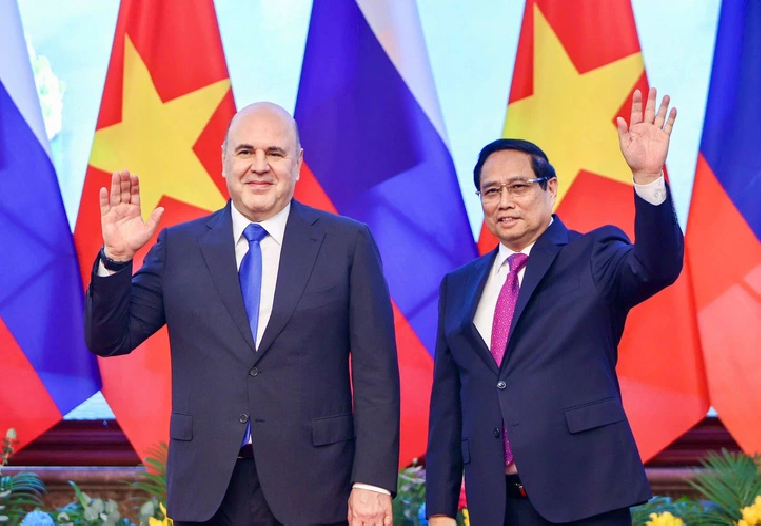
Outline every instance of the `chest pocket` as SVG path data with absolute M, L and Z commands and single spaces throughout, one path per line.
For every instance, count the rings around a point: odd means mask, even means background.
M 314 309 L 335 303 L 346 301 L 346 292 L 339 284 L 328 289 L 316 291 L 305 291 L 302 295 L 296 308 L 298 310 L 309 310 Z

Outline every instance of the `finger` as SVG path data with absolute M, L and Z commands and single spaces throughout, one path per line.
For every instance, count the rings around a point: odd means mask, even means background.
M 643 120 L 643 110 L 642 93 L 638 89 L 634 91 L 632 98 L 632 107 L 630 121 L 631 126 L 641 123 Z
M 151 214 L 146 223 L 146 224 L 150 231 L 152 236 L 159 224 L 160 220 L 163 215 L 165 209 L 162 207 L 157 207 Z
M 102 216 L 106 215 L 110 209 L 108 198 L 108 191 L 105 187 L 101 187 L 99 191 L 99 203 L 101 215 Z
M 655 117 L 654 123 L 657 128 L 662 129 L 664 125 L 668 111 L 668 107 L 670 102 L 670 96 L 665 94 L 660 105 L 657 113 Z
M 663 129 L 666 134 L 670 137 L 676 117 L 677 111 L 675 107 L 671 109 L 671 110 L 668 118 Z
M 620 116 L 616 118 L 616 126 L 618 134 L 620 144 L 622 145 L 628 142 L 628 128 L 626 122 L 624 118 Z
M 110 204 L 112 207 L 120 204 L 120 196 L 121 198 L 120 189 L 120 184 L 121 176 L 119 172 L 112 174 L 110 194 Z
M 140 205 L 140 200 L 139 179 L 137 175 L 132 174 L 130 177 L 130 203 L 139 207 Z
M 125 170 L 121 173 L 120 184 L 120 202 L 124 204 L 130 204 L 131 186 L 131 176 L 129 172 Z
M 657 92 L 656 88 L 651 87 L 649 91 L 646 105 L 645 109 L 644 122 L 647 124 L 653 124 L 655 117 L 655 111 Z

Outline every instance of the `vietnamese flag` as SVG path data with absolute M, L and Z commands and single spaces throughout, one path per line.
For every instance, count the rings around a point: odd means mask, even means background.
M 540 145 L 557 171 L 559 184 L 557 214 L 569 227 L 584 232 L 606 224 L 617 225 L 633 239 L 634 201 L 631 172 L 619 150 L 615 121 L 617 115 L 629 120 L 632 94 L 636 88 L 646 95 L 648 85 L 630 0 L 527 0 L 521 29 L 503 136 L 526 139 Z M 619 349 L 617 369 L 625 407 L 642 457 L 647 461 L 702 419 L 709 407 L 704 368 L 700 352 L 686 269 L 675 284 L 631 311 Z M 484 227 L 479 242 L 479 249 L 483 254 L 495 246 L 496 241 Z
M 159 2 L 147 0 L 122 0 L 90 160 L 85 179 L 75 232 L 75 241 L 84 283 L 89 283 L 92 265 L 102 243 L 98 197 L 99 188 L 109 186 L 111 173 L 127 169 L 140 177 L 142 212 L 146 219 L 157 205 L 165 207 L 160 229 L 203 216 L 224 206 L 228 196 L 221 170 L 221 146 L 228 123 L 236 111 L 212 0 L 196 0 L 192 2 Z M 171 394 L 169 343 L 165 327 L 128 356 L 99 358 L 104 395 L 122 428 L 141 457 L 160 440 L 168 441 Z M 135 257 L 135 269 L 139 268 L 154 239 Z
M 761 58 L 761 3 L 756 0 L 742 0 L 722 3 L 703 132 L 697 165 L 688 224 L 686 249 L 690 266 L 699 327 L 712 404 L 726 427 L 742 448 L 749 454 L 761 453 L 761 430 L 759 424 L 761 409 L 761 392 L 759 385 L 761 366 L 761 153 Z

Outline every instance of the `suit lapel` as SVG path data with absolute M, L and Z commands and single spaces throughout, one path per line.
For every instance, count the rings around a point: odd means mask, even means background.
M 325 233 L 317 226 L 318 216 L 292 199 L 291 209 L 284 233 L 272 313 L 268 324 L 263 334 L 256 357 L 256 363 L 269 348 L 291 318 L 310 276 Z
M 561 247 L 568 243 L 568 230 L 556 215 L 553 220 L 549 228 L 539 237 L 531 250 L 523 280 L 520 287 L 518 298 L 510 329 L 511 336 L 519 319 L 536 288 L 549 269 Z M 510 340 L 508 340 L 508 352 L 510 348 Z
M 499 372 L 494 358 L 476 327 L 473 320 L 487 280 L 495 258 L 497 254 L 497 248 L 494 251 L 476 260 L 473 271 L 467 283 L 463 296 L 466 300 L 463 305 L 461 324 L 467 337 L 472 340 L 473 346 L 476 352 L 492 371 L 496 374 Z
M 255 346 L 244 305 L 238 275 L 232 226 L 231 205 L 229 201 L 227 206 L 213 215 L 205 225 L 207 230 L 199 236 L 199 241 L 201 252 L 223 302 L 243 338 L 254 352 Z

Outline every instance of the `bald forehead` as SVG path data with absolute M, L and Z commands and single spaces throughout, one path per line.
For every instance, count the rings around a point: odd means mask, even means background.
M 294 118 L 283 108 L 273 103 L 264 102 L 249 105 L 241 109 L 233 118 L 230 123 L 225 137 L 224 146 L 226 150 L 231 134 L 235 136 L 237 130 L 242 127 L 255 126 L 274 128 L 288 128 L 291 132 L 296 150 L 300 150 L 300 140 L 297 125 Z

